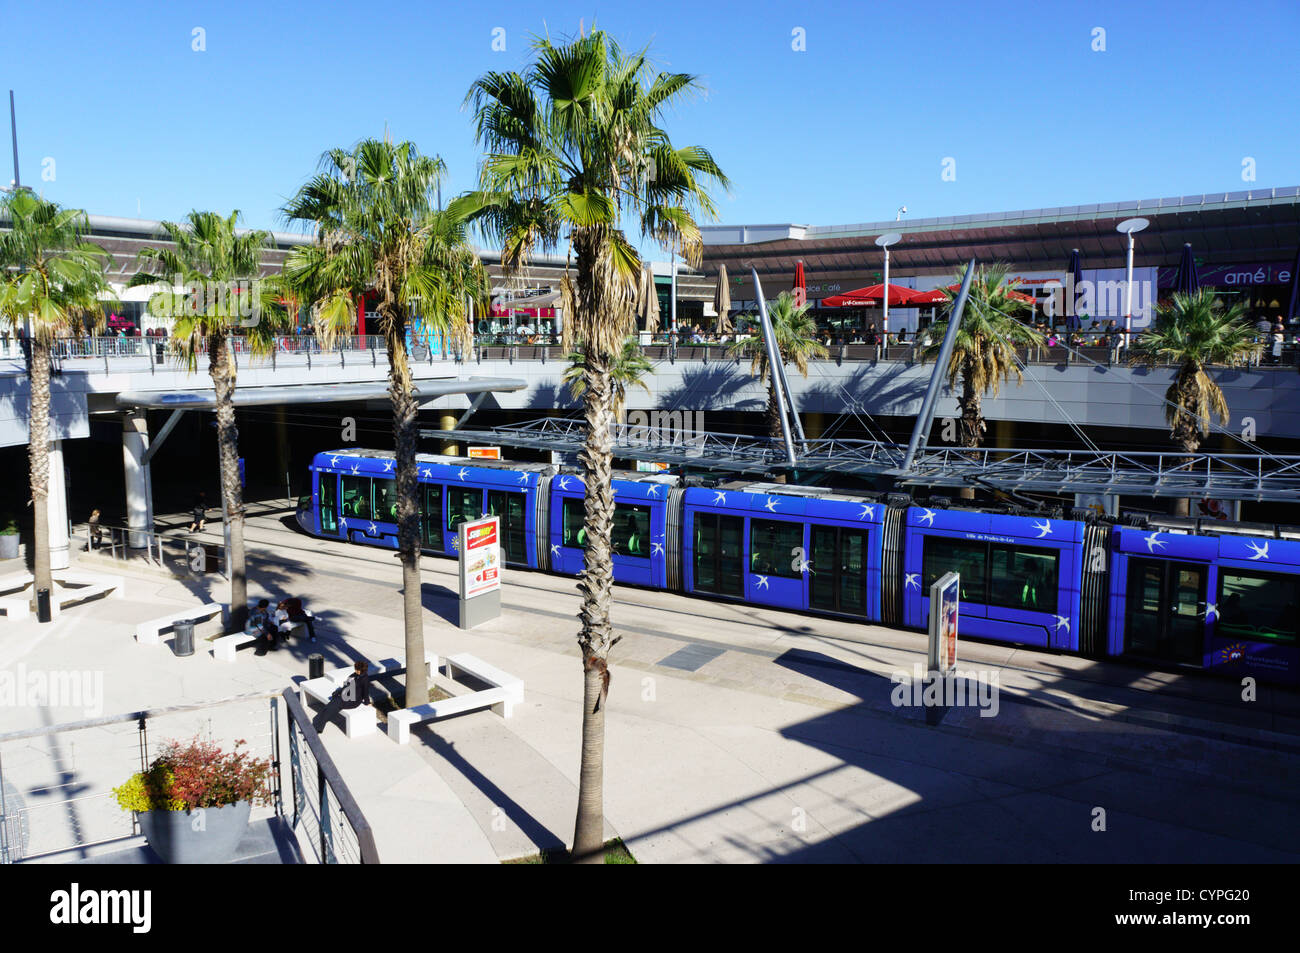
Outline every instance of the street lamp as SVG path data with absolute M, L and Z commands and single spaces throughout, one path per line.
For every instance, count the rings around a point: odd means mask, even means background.
M 1134 235 L 1148 226 L 1149 220 L 1138 217 L 1124 220 L 1117 225 L 1117 231 L 1128 236 L 1126 275 L 1125 336 L 1124 343 L 1127 348 L 1131 331 L 1132 303 L 1132 284 L 1134 249 Z
M 884 307 L 882 323 L 882 336 L 887 346 L 888 344 L 889 294 L 890 287 L 889 282 L 889 267 L 890 261 L 889 246 L 898 242 L 902 237 L 900 233 L 887 233 L 877 238 L 875 244 L 884 249 Z
M 907 213 L 908 209 L 905 205 L 898 208 L 898 213 L 896 217 L 896 222 L 901 220 L 901 216 Z

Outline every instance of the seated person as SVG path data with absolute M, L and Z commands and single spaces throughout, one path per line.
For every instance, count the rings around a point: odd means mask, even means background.
M 325 707 L 313 720 L 313 726 L 318 734 L 322 731 L 327 723 L 343 708 L 354 709 L 363 704 L 370 705 L 370 681 L 368 673 L 368 663 L 363 660 L 354 663 L 354 670 L 342 685 L 334 691 Z
M 272 619 L 268 599 L 261 599 L 250 612 L 243 632 L 248 635 L 258 635 L 260 640 L 264 638 L 273 649 L 276 645 L 277 626 Z
M 279 604 L 284 608 L 291 624 L 297 621 L 307 624 L 307 634 L 311 637 L 311 641 L 316 642 L 316 627 L 315 623 L 316 615 L 303 608 L 303 600 L 296 599 L 287 599 Z

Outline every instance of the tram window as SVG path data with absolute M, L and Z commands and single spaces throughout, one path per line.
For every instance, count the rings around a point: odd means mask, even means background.
M 507 559 L 516 562 L 527 562 L 526 541 L 525 494 L 521 492 L 497 490 L 490 490 L 487 495 L 488 499 L 487 515 L 500 517 L 500 533 Z
M 342 513 L 344 517 L 372 519 L 371 502 L 371 479 L 367 477 L 348 476 L 344 475 L 341 480 L 342 486 Z
M 585 512 L 585 499 L 567 499 L 563 499 L 562 521 L 562 546 L 586 549 Z
M 802 578 L 802 573 L 797 567 L 798 549 L 803 546 L 803 524 L 790 522 L 753 519 L 750 526 L 750 571 L 757 574 L 791 578 Z
M 963 602 L 986 603 L 985 588 L 987 543 L 932 536 L 925 536 L 923 546 L 923 576 L 922 597 L 928 596 L 930 586 L 948 572 L 960 573 L 960 598 Z
M 649 538 L 650 526 L 650 507 L 628 504 L 616 504 L 613 525 L 611 529 L 611 546 L 614 553 L 622 556 L 649 557 L 651 548 Z
M 458 487 L 447 487 L 447 529 L 455 532 L 461 522 L 478 519 L 482 514 L 482 491 L 478 489 L 470 489 Z
M 1055 551 L 996 544 L 991 546 L 989 604 L 1001 607 L 1047 612 L 1055 610 L 1057 603 L 1058 555 Z
M 1224 637 L 1258 639 L 1288 645 L 1296 645 L 1299 622 L 1297 608 L 1300 603 L 1300 577 L 1280 574 L 1249 573 L 1235 570 L 1222 570 L 1218 610 L 1217 633 Z
M 397 522 L 397 497 L 396 480 L 388 479 L 375 479 L 374 484 L 374 519 L 390 522 Z

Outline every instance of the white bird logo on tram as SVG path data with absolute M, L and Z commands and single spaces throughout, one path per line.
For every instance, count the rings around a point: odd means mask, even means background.
M 420 471 L 422 477 L 426 479 L 430 479 L 432 474 L 430 468 L 425 468 Z
M 337 467 L 339 459 L 337 455 L 330 457 L 330 467 Z
M 715 493 L 715 496 L 713 502 L 714 505 L 727 503 L 726 502 L 725 492 L 720 491 Z
M 770 512 L 775 512 L 775 507 L 779 501 L 773 497 L 768 497 L 764 505 L 765 508 Z
M 389 472 L 392 471 L 395 465 L 395 460 L 389 460 L 385 462 L 384 469 L 385 472 Z
M 1043 538 L 1052 533 L 1052 530 L 1050 520 L 1045 520 L 1042 523 L 1034 522 L 1032 527 L 1040 532 L 1037 538 Z
M 1247 542 L 1247 546 L 1254 555 L 1248 557 L 1252 560 L 1268 559 L 1269 542 L 1265 542 L 1261 547 L 1257 544 L 1253 542 Z
M 757 575 L 757 588 L 765 589 L 769 588 L 768 577 L 763 575 Z
M 458 478 L 463 482 L 468 471 L 466 467 L 461 467 L 457 473 Z
M 524 484 L 528 482 L 529 473 L 525 472 L 519 475 L 519 483 Z
M 1150 552 L 1154 552 L 1156 548 L 1162 548 L 1167 545 L 1167 541 L 1158 539 L 1160 533 L 1154 532 L 1144 539 Z
M 874 519 L 874 507 L 869 505 L 863 505 L 858 519 Z
M 919 578 L 919 574 L 915 573 L 907 573 L 905 576 L 905 587 L 920 589 Z
M 552 556 L 556 556 L 560 555 L 560 548 L 558 544 L 552 544 L 550 547 L 550 551 Z
M 569 481 L 567 477 L 561 477 L 557 483 L 558 490 L 565 491 L 568 489 Z
M 935 517 L 936 515 L 934 511 L 929 509 L 924 509 L 918 519 L 918 523 L 924 522 L 928 525 L 933 526 Z
M 369 522 L 369 535 L 375 535 L 377 531 L 377 525 L 373 522 Z
M 1056 615 L 1056 630 L 1059 631 L 1063 626 L 1066 632 L 1070 632 L 1070 621 L 1068 617 Z
M 648 492 L 650 496 L 657 498 L 658 492 L 661 486 L 657 484 L 653 484 L 648 487 Z
M 353 463 L 350 469 L 351 473 L 355 475 L 359 473 L 359 463 Z
M 1205 611 L 1207 622 L 1212 618 L 1217 618 L 1217 607 L 1215 603 L 1207 602 L 1206 607 L 1206 613 Z
M 652 542 L 652 555 L 657 553 L 662 555 L 664 551 L 662 543 L 658 542 Z

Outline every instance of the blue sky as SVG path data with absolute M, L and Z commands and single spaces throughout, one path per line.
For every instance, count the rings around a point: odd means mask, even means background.
M 1296 124 L 1295 43 L 1300 31 L 1300 4 L 1258 1 L 1247 8 L 1193 1 L 1157 3 L 953 2 L 859 3 L 466 3 L 231 3 L 54 3 L 10 5 L 0 46 L 3 88 L 16 90 L 22 181 L 60 202 L 100 214 L 175 220 L 192 208 L 242 211 L 247 225 L 281 228 L 276 209 L 314 171 L 321 152 L 385 130 L 442 156 L 450 168 L 443 197 L 473 186 L 478 153 L 462 100 L 471 82 L 484 71 L 522 68 L 533 33 L 565 34 L 592 20 L 630 46 L 648 44 L 658 65 L 699 75 L 708 92 L 672 112 L 664 123 L 676 143 L 709 146 L 735 185 L 731 195 L 718 195 L 722 222 L 835 224 L 892 219 L 901 204 L 915 218 L 1300 184 L 1300 125 Z M 493 29 L 505 29 L 506 51 L 492 51 Z M 955 181 L 942 180 L 943 159 L 955 159 Z M 1256 181 L 1242 181 L 1242 162 L 1254 159 Z M 205 51 L 193 51 L 193 29 L 205 30 Z M 1097 27 L 1105 30 L 1105 52 L 1092 50 Z M 807 50 L 792 50 L 794 30 L 802 29 Z M 7 135 L 0 174 L 11 177 Z

